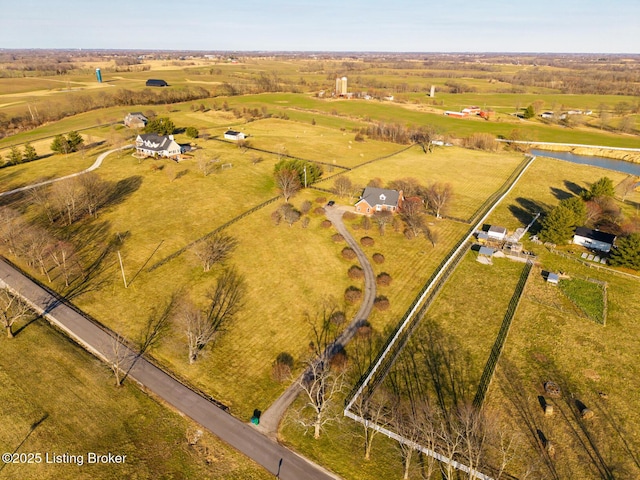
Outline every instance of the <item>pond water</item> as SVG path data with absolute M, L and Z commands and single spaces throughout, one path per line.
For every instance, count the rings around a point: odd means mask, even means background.
M 531 155 L 553 158 L 568 161 L 574 163 L 595 166 L 619 172 L 640 176 L 640 164 L 619 160 L 593 156 L 576 155 L 569 152 L 558 152 L 534 149 L 530 151 Z

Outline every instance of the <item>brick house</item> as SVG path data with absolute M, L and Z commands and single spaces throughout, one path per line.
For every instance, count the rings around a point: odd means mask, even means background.
M 361 197 L 355 205 L 355 211 L 359 213 L 372 214 L 377 211 L 390 211 L 394 213 L 398 212 L 402 205 L 403 198 L 403 192 L 395 190 L 385 189 L 370 187 L 366 187 Z

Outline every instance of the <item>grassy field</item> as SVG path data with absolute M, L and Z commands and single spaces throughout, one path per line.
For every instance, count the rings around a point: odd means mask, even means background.
M 355 143 L 353 130 L 377 121 L 432 126 L 442 134 L 461 138 L 478 131 L 504 136 L 519 128 L 526 139 L 639 147 L 638 136 L 613 134 L 590 128 L 570 129 L 498 116 L 499 121 L 457 120 L 435 113 L 433 109 L 482 104 L 504 112 L 539 98 L 550 104 L 592 109 L 595 99 L 610 103 L 627 97 L 563 96 L 549 89 L 533 89 L 526 94 L 505 94 L 484 79 L 471 79 L 479 94 L 442 94 L 443 105 L 430 105 L 419 91 L 406 94 L 407 103 L 317 98 L 310 93 L 326 87 L 328 73 L 307 64 L 275 60 L 267 62 L 248 61 L 240 65 L 153 63 L 151 72 L 110 73 L 109 80 L 116 87 L 141 89 L 149 76 L 164 78 L 174 86 L 196 84 L 214 86 L 226 81 L 252 89 L 259 74 L 276 68 L 282 81 L 293 81 L 310 71 L 304 93 L 267 93 L 214 98 L 167 106 L 116 107 L 77 115 L 0 141 L 3 156 L 9 146 L 31 140 L 42 155 L 52 135 L 94 125 L 84 133 L 107 143 L 83 155 L 55 156 L 0 170 L 0 185 L 6 189 L 84 169 L 110 144 L 122 142 L 136 132 L 101 124 L 121 120 L 126 112 L 152 109 L 160 116 L 170 115 L 178 127 L 195 126 L 202 132 L 219 137 L 229 126 L 249 134 L 251 146 L 333 164 L 350 167 L 401 150 L 403 146 L 370 140 Z M 605 328 L 581 317 L 579 309 L 558 289 L 549 291 L 537 275 L 527 289 L 487 402 L 514 430 L 523 432 L 521 465 L 538 456 L 527 420 L 549 432 L 561 451 L 556 478 L 595 478 L 596 462 L 622 466 L 632 479 L 639 461 L 624 451 L 638 451 L 636 402 L 628 393 L 638 390 L 634 353 L 639 308 L 635 282 L 594 272 L 542 251 L 543 268 L 609 281 L 609 317 Z M 56 231 L 90 250 L 119 234 L 126 239 L 119 246 L 130 288 L 124 289 L 114 249 L 74 302 L 108 326 L 135 340 L 152 310 L 180 290 L 202 305 L 222 266 L 205 273 L 191 250 L 150 272 L 146 268 L 277 193 L 271 174 L 278 154 L 258 153 L 212 139 L 199 138 L 192 158 L 178 164 L 166 161 L 138 160 L 127 154 L 110 156 L 98 172 L 104 179 L 127 188 L 123 197 L 92 220 L 83 220 L 76 227 Z M 350 318 L 359 306 L 344 304 L 344 288 L 363 283 L 347 279 L 347 270 L 353 263 L 339 255 L 345 243 L 333 241 L 334 228 L 322 228 L 323 214 L 314 211 L 324 193 L 307 189 L 292 200 L 298 209 L 304 200 L 313 202 L 308 225 L 274 225 L 270 215 L 280 203 L 274 203 L 230 226 L 226 231 L 240 241 L 229 261 L 244 277 L 248 289 L 244 306 L 236 321 L 193 366 L 188 363 L 184 329 L 177 320 L 153 354 L 162 364 L 229 406 L 233 414 L 247 421 L 256 407 L 263 410 L 287 387 L 271 379 L 271 365 L 283 350 L 295 357 L 297 373 L 309 355 L 310 327 L 305 317 L 316 313 L 322 301 L 331 296 Z M 473 393 L 522 266 L 498 259 L 493 266 L 479 265 L 470 252 L 429 311 L 429 324 L 442 330 L 468 366 L 464 390 Z M 345 173 L 357 185 L 415 176 L 423 185 L 435 181 L 451 183 L 455 194 L 448 215 L 468 219 L 522 161 L 521 154 L 471 151 L 455 147 L 438 149 L 427 155 L 416 147 Z M 394 282 L 377 290 L 390 299 L 390 309 L 374 312 L 369 320 L 378 334 L 395 325 L 435 267 L 469 227 L 463 223 L 428 218 L 439 239 L 434 247 L 424 238 L 409 240 L 389 226 L 385 235 L 360 229 L 359 220 L 346 220 L 356 240 L 367 234 L 376 242 L 364 252 L 385 254 L 385 264 L 374 264 L 375 273 L 389 272 Z M 489 220 L 512 230 L 529 222 L 533 213 L 553 206 L 606 174 L 618 185 L 626 175 L 539 157 Z M 361 462 L 354 424 L 343 422 L 317 443 L 288 423 L 282 432 L 286 441 L 350 479 L 400 475 L 400 462 L 387 461 L 394 453 L 394 443 L 384 440 L 377 448 L 380 461 Z M 593 442 L 602 452 L 605 436 L 613 438 L 602 462 L 581 432 L 592 428 L 572 419 L 576 407 L 569 396 L 560 407 L 563 421 L 553 425 L 534 412 L 541 381 L 551 376 L 597 411 Z M 0 103 L 52 101 L 58 96 L 97 95 L 100 89 L 53 93 L 51 79 L 14 80 Z M 65 397 L 53 397 L 50 404 L 19 403 L 17 408 L 26 413 L 6 429 L 7 445 L 19 442 L 21 432 Z M 150 425 L 126 436 L 134 421 L 113 427 L 112 437 L 131 450 L 154 451 Z M 189 451 L 185 445 L 178 459 L 163 453 L 163 468 L 117 472 L 117 476 L 181 477 L 176 472 Z M 446 83 L 445 71 L 426 71 L 407 69 L 410 88 Z M 231 464 L 227 478 L 261 478 L 229 453 L 213 465 Z M 226 101 L 230 109 L 257 108 L 282 117 L 247 122 L 230 111 L 217 110 Z M 198 167 L 199 159 L 216 158 L 232 167 L 204 177 Z M 6 360 L 0 373 L 11 391 L 28 398 Z M 393 86 L 400 80 L 383 67 L 362 73 Z M 93 82 L 90 65 L 69 77 L 69 82 Z M 101 416 L 108 418 L 115 407 L 95 395 Z M 54 444 L 76 446 L 64 436 L 74 428 L 54 425 L 63 432 Z M 36 322 L 19 334 L 17 342 L 42 329 Z M 186 476 L 212 476 L 200 462 Z M 52 376 L 38 380 L 44 386 L 65 374 L 52 368 Z M 551 467 L 540 464 L 541 478 L 554 477 Z M 148 399 L 128 386 L 117 393 Z M 35 206 L 23 204 L 30 219 L 35 217 Z M 499 66 L 495 72 L 517 71 L 516 66 Z M 153 431 L 172 440 L 185 435 Z M 624 213 L 633 214 L 635 203 L 623 205 Z M 123 406 L 139 413 L 140 408 L 122 400 Z M 21 366 L 38 376 L 37 365 Z M 209 111 L 193 111 L 202 102 Z M 97 379 L 108 384 L 105 370 Z M 178 142 L 191 141 L 179 132 Z M 332 180 L 317 186 L 331 189 Z M 607 391 L 608 399 L 598 396 L 597 391 Z M 95 438 L 96 448 L 108 447 Z M 47 396 L 41 389 L 32 398 Z M 10 113 L 16 104 L 0 110 Z
M 629 393 L 638 390 L 638 370 L 634 346 L 639 333 L 636 319 L 640 312 L 640 305 L 637 298 L 638 281 L 600 274 L 569 260 L 548 254 L 541 258 L 545 269 L 566 271 L 571 275 L 586 275 L 608 282 L 609 310 L 606 327 L 562 307 L 562 300 L 553 297 L 563 294 L 543 281 L 542 275 L 532 275 L 530 292 L 535 293 L 535 301 L 525 295 L 514 323 L 488 397 L 490 408 L 501 412 L 501 416 L 520 439 L 518 462 L 522 465 L 533 465 L 541 477 L 600 479 L 606 471 L 616 472 L 616 478 L 634 478 L 640 475 L 640 466 L 637 453 L 640 449 L 640 440 L 637 434 L 639 404 L 637 396 Z M 550 380 L 558 383 L 562 389 L 562 398 L 553 399 L 557 412 L 550 418 L 544 417 L 537 396 L 544 394 L 543 383 Z M 556 447 L 555 461 L 546 460 L 537 438 L 537 429 Z M 594 411 L 595 417 L 589 421 L 580 419 L 581 406 L 577 401 Z M 546 291 L 551 296 L 541 303 L 539 291 Z
M 309 125 L 290 121 L 275 119 L 268 119 L 248 123 L 242 127 L 242 132 L 250 134 L 249 141 L 251 146 L 275 152 L 284 153 L 306 159 L 324 162 L 333 165 L 351 168 L 366 161 L 396 152 L 402 149 L 401 145 L 379 141 L 355 142 L 353 133 L 317 125 Z M 331 166 L 324 166 L 325 176 L 338 171 L 331 172 Z
M 0 391 L 0 451 L 23 453 L 59 454 L 84 455 L 85 465 L 63 464 L 0 465 L 0 477 L 4 479 L 72 479 L 157 478 L 265 479 L 272 478 L 263 469 L 205 431 L 196 446 L 190 446 L 187 438 L 198 430 L 198 426 L 149 397 L 132 384 L 127 383 L 121 388 L 114 387 L 111 373 L 107 367 L 40 319 L 23 327 L 14 339 L 1 338 L 0 381 L 3 387 Z M 92 465 L 86 463 L 87 452 L 109 453 L 127 456 L 124 464 Z
M 577 278 L 562 280 L 559 284 L 561 289 L 570 300 L 591 319 L 601 324 L 605 324 L 605 291 L 603 286 L 589 281 Z
M 453 197 L 446 215 L 468 219 L 486 199 L 500 187 L 523 159 L 522 155 L 511 153 L 497 154 L 452 147 L 436 148 L 433 153 L 425 155 L 420 147 L 416 147 L 345 174 L 357 185 L 365 185 L 371 180 L 379 177 L 384 185 L 393 180 L 410 177 L 417 179 L 423 186 L 435 182 L 450 183 L 453 188 Z M 317 184 L 323 188 L 331 188 L 334 184 L 331 180 Z

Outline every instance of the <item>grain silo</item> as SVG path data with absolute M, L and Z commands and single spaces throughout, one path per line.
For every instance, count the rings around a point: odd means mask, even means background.
M 96 68 L 96 76 L 98 83 L 102 83 L 102 77 L 100 68 Z
M 347 95 L 347 78 L 345 75 L 341 80 L 341 95 Z

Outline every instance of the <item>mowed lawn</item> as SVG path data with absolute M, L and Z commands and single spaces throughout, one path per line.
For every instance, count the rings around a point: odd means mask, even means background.
M 10 190 L 41 181 L 57 178 L 84 170 L 94 163 L 98 155 L 107 150 L 104 148 L 95 148 L 84 153 L 78 152 L 66 155 L 51 155 L 41 159 L 26 163 L 5 167 L 0 169 L 0 191 L 4 192 Z M 40 145 L 34 144 L 35 149 L 45 148 L 45 145 Z M 107 158 L 106 162 L 112 161 L 117 154 Z M 22 147 L 19 152 L 23 152 Z
M 284 153 L 306 159 L 319 161 L 338 166 L 353 167 L 366 161 L 402 150 L 403 146 L 396 144 L 371 140 L 366 142 L 358 142 L 354 140 L 355 134 L 351 131 L 342 131 L 332 128 L 277 119 L 266 119 L 249 123 L 241 127 L 242 132 L 250 134 L 249 140 L 250 144 L 255 147 L 279 153 Z M 325 175 L 331 174 L 331 167 L 324 166 Z
M 272 478 L 263 469 L 205 431 L 197 446 L 190 446 L 187 438 L 197 432 L 198 426 L 153 399 L 128 382 L 121 388 L 114 387 L 112 374 L 107 367 L 41 320 L 37 320 L 20 331 L 14 339 L 0 338 L 2 353 L 0 357 L 0 416 L 0 448 L 1 452 L 42 453 L 43 462 L 39 464 L 0 464 L 0 476 L 4 479 L 102 479 L 125 478 L 204 478 L 236 480 Z M 123 464 L 92 465 L 85 463 L 89 452 L 127 456 Z M 85 464 L 46 464 L 45 455 L 84 455 Z
M 373 224 L 370 230 L 366 231 L 361 228 L 361 216 L 354 220 L 345 222 L 350 229 L 352 235 L 359 242 L 362 237 L 368 236 L 374 239 L 375 245 L 362 247 L 370 261 L 376 276 L 386 272 L 393 280 L 389 286 L 377 285 L 377 295 L 388 297 L 390 304 L 389 310 L 380 311 L 374 308 L 369 320 L 374 329 L 381 333 L 397 325 L 420 290 L 441 262 L 468 229 L 466 225 L 451 221 L 430 219 L 430 228 L 439 235 L 435 247 L 423 236 L 410 240 L 405 237 L 401 228 L 397 233 L 392 226 L 387 226 L 384 235 L 381 235 L 377 226 Z M 371 259 L 377 253 L 384 255 L 384 263 L 378 264 Z M 345 272 L 355 261 L 343 260 Z M 352 283 L 361 288 L 362 281 Z
M 453 147 L 436 148 L 433 153 L 425 154 L 421 148 L 417 146 L 408 150 L 346 173 L 353 183 L 364 187 L 372 180 L 378 178 L 386 185 L 393 180 L 410 177 L 414 178 L 425 187 L 433 182 L 449 183 L 453 188 L 453 196 L 446 214 L 464 219 L 471 217 L 487 198 L 500 188 L 523 159 L 522 155 L 511 153 L 490 153 Z M 328 180 L 317 185 L 323 188 L 332 188 L 334 180 Z

